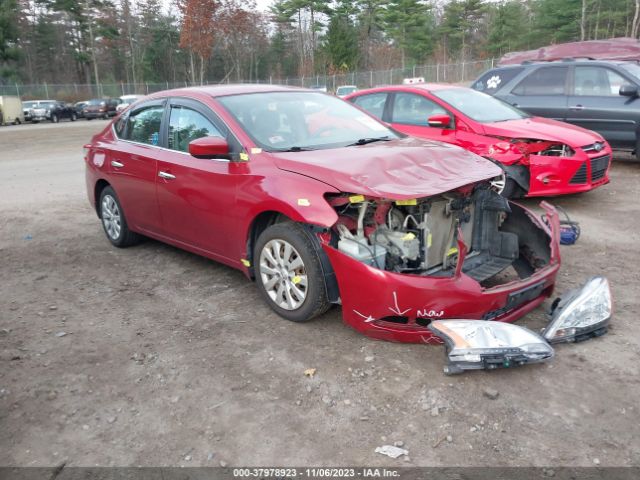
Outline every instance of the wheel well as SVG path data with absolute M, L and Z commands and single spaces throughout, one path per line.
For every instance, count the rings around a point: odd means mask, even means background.
M 101 193 L 104 188 L 111 185 L 106 181 L 107 180 L 101 179 L 96 182 L 96 183 L 94 191 L 94 202 L 95 200 L 94 207 L 98 216 L 99 216 L 99 212 L 98 208 L 100 196 Z
M 247 242 L 247 259 L 253 266 L 253 250 L 258 238 L 262 232 L 270 226 L 290 219 L 279 212 L 275 211 L 266 211 L 259 214 L 253 221 L 250 227 Z M 252 279 L 255 277 L 253 268 L 250 268 L 250 275 Z

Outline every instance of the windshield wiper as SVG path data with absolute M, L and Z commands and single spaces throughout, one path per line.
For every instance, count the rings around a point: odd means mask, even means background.
M 315 150 L 315 149 L 307 147 L 295 146 L 291 146 L 291 147 L 284 149 L 274 149 L 271 151 L 280 152 L 294 152 L 311 151 Z
M 376 142 L 381 141 L 390 141 L 390 139 L 387 135 L 383 137 L 377 137 L 363 138 L 359 139 L 355 142 L 347 145 L 345 146 L 358 146 Z

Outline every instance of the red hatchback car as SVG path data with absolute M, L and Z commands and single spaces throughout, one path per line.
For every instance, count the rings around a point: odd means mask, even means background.
M 360 91 L 345 98 L 405 134 L 455 144 L 494 161 L 504 170 L 503 178 L 493 184 L 506 197 L 561 195 L 588 191 L 609 182 L 608 172 L 612 156 L 611 148 L 601 135 L 592 131 L 554 120 L 531 116 L 493 97 L 469 88 L 439 84 L 416 84 L 384 87 Z
M 306 321 L 326 311 L 333 304 L 342 304 L 344 321 L 361 332 L 378 338 L 425 343 L 437 340 L 426 327 L 432 319 L 452 318 L 514 320 L 537 306 L 552 292 L 559 266 L 558 219 L 554 209 L 546 205 L 545 220 L 494 192 L 489 183 L 501 170 L 484 158 L 454 146 L 403 136 L 341 99 L 318 92 L 274 86 L 218 86 L 158 92 L 133 105 L 85 146 L 87 192 L 108 238 L 117 248 L 134 244 L 142 234 L 238 268 L 257 283 L 264 300 L 281 316 L 292 321 Z

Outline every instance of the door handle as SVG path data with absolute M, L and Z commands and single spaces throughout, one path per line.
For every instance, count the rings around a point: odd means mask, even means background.
M 583 105 L 576 105 L 574 106 L 569 107 L 570 110 L 577 110 L 577 111 L 585 109 Z
M 113 160 L 111 162 L 111 166 L 115 167 L 116 168 L 120 168 L 124 167 L 124 164 L 120 162 Z
M 167 172 L 161 171 L 159 171 L 158 176 L 165 179 L 174 179 L 177 178 L 173 175 Z
M 512 107 L 513 106 L 517 108 L 519 106 L 517 102 L 516 103 L 512 103 Z

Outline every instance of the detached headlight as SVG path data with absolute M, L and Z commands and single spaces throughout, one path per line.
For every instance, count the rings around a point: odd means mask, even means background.
M 448 375 L 462 372 L 466 370 L 506 368 L 531 363 L 541 362 L 554 356 L 553 348 L 539 335 L 525 328 L 510 324 L 494 321 L 468 320 L 438 320 L 431 322 L 428 328 L 445 341 L 448 359 L 448 364 L 443 370 Z
M 612 310 L 612 303 L 610 289 L 608 280 L 603 277 L 593 277 L 580 289 L 567 292 L 554 302 L 551 321 L 543 332 L 543 336 L 551 343 L 570 342 L 580 341 L 606 333 Z

